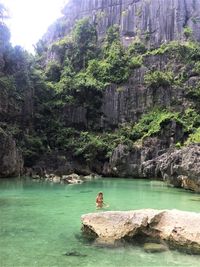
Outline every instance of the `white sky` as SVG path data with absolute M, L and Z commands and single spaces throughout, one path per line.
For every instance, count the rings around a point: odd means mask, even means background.
M 46 32 L 48 27 L 58 18 L 62 16 L 60 11 L 64 5 L 68 0 L 0 0 L 0 2 L 4 4 L 9 10 L 9 14 L 11 18 L 6 22 L 10 28 L 11 34 L 11 41 L 13 45 L 20 45 L 31 52 L 34 52 L 33 46 L 42 36 Z

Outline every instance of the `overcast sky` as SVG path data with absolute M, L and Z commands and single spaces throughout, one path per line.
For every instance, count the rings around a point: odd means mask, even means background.
M 9 10 L 10 18 L 7 22 L 11 32 L 11 41 L 13 45 L 20 45 L 31 52 L 33 52 L 33 45 L 40 39 L 47 29 L 57 18 L 61 16 L 61 10 L 64 5 L 68 0 L 0 0 L 0 3 L 3 3 Z

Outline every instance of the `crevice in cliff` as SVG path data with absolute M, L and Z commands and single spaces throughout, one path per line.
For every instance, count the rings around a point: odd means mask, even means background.
M 103 6 L 97 8 L 93 8 L 92 11 L 96 11 L 105 9 L 109 8 L 118 7 L 120 6 L 122 10 L 122 6 L 125 5 L 133 5 L 141 1 L 141 0 L 126 1 L 120 0 L 120 3 L 114 4 L 111 2 L 111 4 L 107 4 L 106 2 L 105 6 L 103 3 Z M 91 9 L 85 9 L 80 13 L 84 13 L 91 12 Z
M 189 18 L 190 20 L 189 12 L 187 6 L 186 0 L 182 0 L 184 1 L 185 13 L 186 11 L 185 18 L 183 24 L 183 28 L 185 28 L 188 24 Z

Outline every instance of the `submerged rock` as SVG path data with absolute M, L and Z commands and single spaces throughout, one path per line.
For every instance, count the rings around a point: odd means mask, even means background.
M 158 243 L 146 243 L 145 242 L 144 247 L 145 252 L 154 253 L 163 252 L 168 250 L 168 247 L 166 245 Z
M 88 236 L 92 235 L 92 236 L 98 243 L 98 239 L 106 243 L 113 244 L 117 241 L 126 239 L 134 241 L 137 237 L 149 237 L 158 241 L 158 240 L 166 242 L 170 247 L 185 251 L 187 252 L 200 254 L 200 214 L 191 212 L 187 212 L 175 210 L 163 210 L 143 209 L 145 210 L 127 211 L 123 211 L 94 213 L 83 215 L 81 218 L 83 226 L 82 231 Z
M 86 254 L 82 254 L 76 251 L 70 251 L 72 252 L 67 252 L 63 255 L 68 256 L 82 257 L 86 257 L 87 255 Z
M 94 241 L 93 245 L 97 247 L 115 248 L 122 247 L 124 244 L 123 240 L 113 240 L 112 238 L 110 239 L 98 238 Z
M 83 179 L 86 180 L 93 180 L 103 178 L 101 176 L 97 174 L 92 173 L 89 175 L 83 176 Z
M 74 173 L 73 173 L 69 175 L 64 175 L 63 174 L 62 179 L 65 183 L 72 184 L 79 184 L 83 183 L 83 181 L 80 176 Z
M 69 175 L 63 175 L 62 177 L 52 173 L 50 174 L 45 174 L 44 177 L 39 176 L 41 175 L 36 174 L 32 175 L 32 179 L 40 181 L 44 181 L 53 183 L 58 184 L 82 184 L 83 182 L 82 177 L 74 173 Z

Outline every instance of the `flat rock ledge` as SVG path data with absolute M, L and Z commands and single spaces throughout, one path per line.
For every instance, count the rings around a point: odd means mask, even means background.
M 124 211 L 114 211 L 102 212 L 86 214 L 81 217 L 82 225 L 83 225 L 82 230 L 85 236 L 89 238 L 93 237 L 96 243 L 114 244 L 116 242 L 127 240 L 130 242 L 137 238 L 150 238 L 156 242 L 163 242 L 171 248 L 177 249 L 189 253 L 200 254 L 200 213 L 188 212 L 173 210 L 164 210 L 142 209 L 144 210 Z

